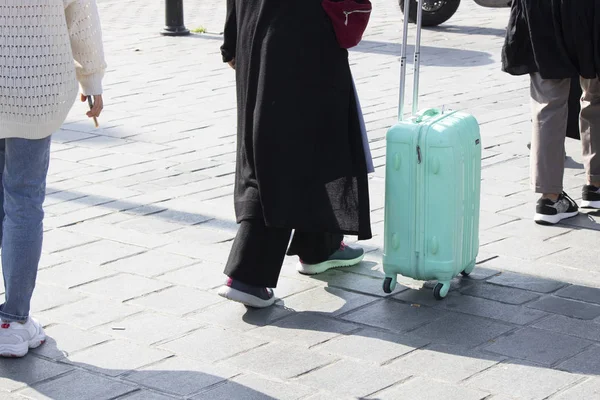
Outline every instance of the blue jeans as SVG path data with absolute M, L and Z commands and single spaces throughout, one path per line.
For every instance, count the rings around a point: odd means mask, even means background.
M 0 176 L 0 218 L 1 224 L 0 239 L 2 266 L 5 288 L 5 303 L 0 306 L 0 319 L 7 321 L 25 321 L 29 315 L 31 298 L 34 290 L 42 247 L 43 225 L 44 212 L 42 207 L 45 197 L 46 179 L 49 163 L 51 137 L 39 140 L 12 138 L 0 140 L 0 167 L 4 168 Z

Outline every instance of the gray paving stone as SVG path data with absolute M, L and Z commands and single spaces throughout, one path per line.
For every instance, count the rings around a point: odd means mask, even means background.
M 556 241 L 561 245 L 565 245 L 562 238 L 569 235 L 572 228 L 566 227 L 560 225 L 548 226 L 543 226 L 533 223 L 529 218 L 511 222 L 491 229 L 486 232 L 492 232 L 497 234 L 545 241 L 546 240 L 556 237 Z M 554 244 L 554 239 L 552 241 Z
M 124 318 L 130 315 L 140 312 L 140 308 L 136 307 L 94 298 L 86 298 L 86 299 L 37 314 L 40 321 L 45 325 L 51 323 L 63 323 L 73 325 L 83 329 L 87 329 L 113 321 Z
M 383 300 L 344 316 L 343 319 L 399 332 L 405 332 L 431 322 L 441 317 L 443 313 L 436 309 L 421 307 L 417 307 L 389 300 Z
M 561 298 L 553 296 L 548 296 L 526 306 L 556 314 L 564 315 L 581 319 L 591 320 L 600 316 L 600 306 Z
M 139 345 L 125 340 L 115 340 L 106 343 L 100 344 L 73 354 L 63 361 L 88 370 L 114 377 L 124 374 L 130 370 L 154 363 L 163 359 L 170 357 L 172 354 L 166 351 Z
M 593 343 L 586 340 L 551 332 L 533 328 L 525 328 L 506 336 L 498 339 L 492 344 L 486 347 L 486 350 L 513 358 L 522 359 L 546 366 L 551 366 L 580 352 Z
M 63 256 L 59 256 L 55 254 L 48 254 L 42 253 L 38 269 L 41 270 L 67 262 L 69 259 Z
M 489 341 L 513 329 L 512 326 L 496 321 L 467 315 L 448 312 L 440 318 L 411 332 L 415 336 L 421 337 L 435 343 L 448 344 L 453 344 L 471 347 L 474 347 Z
M 34 356 L 31 356 L 18 359 L 0 358 L 0 387 L 2 391 L 13 391 L 65 373 L 72 369 L 71 366 L 48 361 Z
M 171 243 L 163 247 L 161 250 L 175 254 L 187 256 L 208 263 L 213 263 L 221 264 L 226 262 L 232 243 L 233 242 L 229 242 L 203 246 L 193 242 L 185 241 L 181 241 L 179 242 Z
M 533 262 L 507 256 L 499 256 L 499 257 L 488 261 L 484 264 L 492 268 L 503 270 L 505 274 L 509 271 L 513 273 L 522 274 L 529 276 L 542 276 L 546 279 L 554 280 L 554 281 L 567 283 L 576 284 L 587 286 L 600 287 L 600 273 L 586 269 L 575 268 L 541 261 L 535 261 Z
M 173 357 L 152 365 L 136 370 L 124 378 L 128 381 L 169 394 L 184 396 L 193 395 L 210 386 L 222 383 L 240 374 L 237 370 L 220 365 L 216 366 L 180 357 Z
M 493 395 L 488 399 L 485 400 L 519 400 L 521 399 L 504 394 L 501 394 L 497 395 Z
M 224 266 L 218 264 L 206 263 L 200 263 L 191 266 L 176 270 L 157 277 L 158 280 L 164 281 L 180 285 L 202 289 L 209 289 L 218 287 L 224 284 L 226 277 L 223 273 Z
M 47 339 L 44 345 L 29 351 L 32 353 L 56 360 L 68 356 L 76 351 L 90 347 L 106 341 L 111 340 L 110 336 L 94 332 L 87 331 L 71 326 L 63 324 L 58 324 L 45 328 Z
M 37 283 L 31 301 L 31 312 L 36 313 L 57 307 L 61 305 L 75 302 L 84 298 L 81 294 L 71 290 L 44 284 Z
M 552 316 L 537 322 L 534 327 L 581 338 L 596 341 L 600 341 L 600 331 L 597 323 L 593 322 L 593 321 L 570 318 L 566 316 L 558 315 L 552 315 Z
M 561 297 L 577 300 L 589 303 L 600 304 L 600 288 L 592 288 L 584 286 L 572 285 L 564 288 L 558 291 L 555 295 Z
M 428 378 L 417 377 L 392 388 L 385 390 L 367 398 L 372 399 L 384 400 L 391 399 L 411 398 L 423 400 L 437 400 L 441 398 L 449 400 L 481 400 L 488 397 L 489 393 L 439 381 Z
M 358 325 L 333 319 L 314 313 L 303 312 L 292 315 L 283 319 L 278 320 L 267 325 L 253 330 L 249 332 L 250 335 L 271 340 L 275 340 L 302 345 L 309 347 L 324 342 L 342 334 L 346 334 L 358 328 Z
M 438 305 L 439 301 L 435 299 L 430 288 L 422 288 L 417 290 L 404 290 L 397 294 L 393 296 L 396 299 L 400 300 L 413 306 L 419 306 L 421 305 L 429 307 L 433 307 Z
M 376 298 L 346 291 L 335 288 L 325 287 L 323 288 L 319 287 L 312 290 L 307 291 L 288 297 L 283 300 L 278 301 L 278 303 L 296 311 L 307 311 L 328 313 L 335 316 L 345 313 L 354 309 L 365 305 L 376 300 Z
M 533 260 L 567 249 L 568 246 L 555 243 L 549 244 L 540 240 L 518 237 L 520 238 L 513 237 L 497 242 L 492 243 L 482 247 L 482 250 L 489 253 L 514 256 L 528 260 Z
M 300 385 L 287 383 L 273 380 L 269 380 L 259 376 L 251 374 L 245 374 L 228 381 L 226 384 L 217 386 L 210 390 L 193 397 L 193 400 L 228 400 L 233 399 L 256 400 L 267 400 L 271 399 L 286 400 L 295 400 L 304 398 L 315 390 Z
M 50 284 L 66 288 L 71 288 L 96 280 L 116 274 L 116 273 L 105 268 L 79 261 L 72 261 L 38 271 L 37 281 L 41 283 Z
M 235 231 L 220 229 L 213 229 L 209 227 L 205 227 L 205 223 L 200 225 L 184 228 L 171 233 L 170 235 L 179 241 L 191 241 L 203 245 L 213 244 L 231 240 L 235 237 Z
M 368 328 L 335 338 L 313 348 L 321 352 L 352 358 L 378 364 L 382 364 L 411 352 L 428 344 L 427 340 L 408 335 L 404 335 L 392 334 Z
M 559 400 L 584 399 L 595 400 L 600 400 L 600 379 L 596 378 L 589 378 L 583 382 L 576 385 L 564 391 L 557 395 L 554 399 Z
M 497 394 L 503 394 L 521 399 L 534 400 L 541 400 L 574 383 L 580 379 L 579 376 L 563 372 L 545 368 L 541 368 L 532 364 L 503 363 L 485 371 L 467 381 L 467 387 L 475 388 Z
M 493 319 L 519 325 L 526 325 L 547 315 L 547 313 L 540 311 L 518 306 L 510 305 L 476 297 L 457 295 L 453 295 L 447 297 L 444 301 L 440 302 L 439 308 L 444 308 L 448 310 L 455 311 Z
M 102 240 L 95 242 L 60 252 L 58 254 L 65 257 L 100 265 L 126 257 L 143 252 L 145 249 L 140 247 L 129 245 L 108 240 Z
M 504 215 L 483 211 L 481 211 L 480 216 L 480 230 L 485 230 L 517 220 L 517 218 L 513 216 L 509 215 Z
M 155 392 L 151 392 L 147 390 L 139 390 L 129 394 L 125 395 L 125 397 L 119 397 L 119 400 L 171 400 L 176 399 L 176 397 L 168 396 L 164 394 L 159 394 Z
M 147 277 L 154 277 L 182 267 L 194 264 L 196 261 L 187 257 L 166 253 L 161 251 L 151 250 L 136 256 L 125 258 L 112 263 L 107 264 L 105 267 L 118 271 L 140 275 Z
M 181 316 L 225 301 L 223 298 L 215 294 L 209 293 L 192 288 L 178 286 L 174 286 L 158 292 L 134 299 L 128 303 L 170 314 L 177 316 Z
M 486 259 L 480 260 L 478 256 L 478 264 L 472 273 L 467 277 L 460 278 L 466 281 L 467 280 L 473 280 L 478 281 L 485 280 L 499 274 L 500 271 L 493 269 L 488 268 L 485 266 L 481 266 L 480 263 Z M 484 255 L 481 252 L 480 255 Z
M 130 274 L 121 273 L 77 287 L 76 290 L 80 292 L 108 298 L 118 301 L 123 301 L 136 298 L 143 295 L 169 287 L 168 283 L 154 280 Z
M 64 229 L 54 229 L 44 234 L 43 247 L 43 251 L 50 253 L 67 249 L 88 243 L 98 240 L 98 239 L 92 236 L 72 233 Z
M 282 276 L 279 277 L 275 291 L 275 296 L 281 299 L 321 286 L 321 282 L 317 281 L 305 280 L 293 278 Z
M 134 386 L 108 379 L 99 375 L 86 372 L 80 370 L 76 370 L 58 379 L 38 384 L 19 393 L 29 398 L 43 400 L 59 399 L 64 400 L 93 400 L 114 398 L 136 390 Z
M 305 399 L 308 400 L 354 400 L 355 398 L 351 396 L 341 396 L 325 391 L 318 391 L 320 392 L 316 394 Z
M 183 337 L 161 344 L 160 348 L 167 350 L 182 356 L 208 362 L 214 362 L 226 359 L 238 354 L 266 344 L 268 342 L 239 332 L 216 327 L 205 327 Z
M 107 208 L 97 207 L 89 207 L 60 216 L 52 216 L 44 218 L 44 226 L 52 228 L 59 228 L 69 226 L 100 217 L 105 216 L 114 212 L 113 210 Z M 85 258 L 81 254 L 79 258 Z
M 362 363 L 346 360 L 342 360 L 326 367 L 301 376 L 296 381 L 301 384 L 319 389 L 325 389 L 337 394 L 359 397 L 363 397 L 381 390 L 407 378 L 407 374 L 400 373 L 388 370 L 382 367 L 373 366 Z M 352 381 L 352 385 L 347 384 Z
M 590 261 L 600 257 L 600 252 L 594 247 L 584 249 L 575 247 L 571 247 L 563 251 L 541 258 L 540 261 L 562 265 L 575 268 L 579 268 L 584 267 L 589 270 L 599 272 L 600 268 L 594 263 Z
M 483 353 L 463 346 L 434 344 L 425 348 L 417 350 L 389 364 L 386 368 L 415 376 L 422 376 L 453 383 L 458 383 L 480 372 L 489 368 L 505 359 L 501 356 Z
M 275 320 L 280 319 L 293 314 L 294 312 L 285 308 L 276 306 L 260 309 L 248 308 L 236 302 L 226 301 L 201 311 L 195 314 L 189 315 L 189 319 L 196 319 L 201 322 L 226 328 L 231 328 L 240 331 L 246 331 L 270 324 Z
M 154 248 L 168 244 L 176 240 L 172 235 L 165 235 L 153 234 L 145 232 L 140 232 L 130 229 L 125 229 L 118 225 L 100 222 L 103 220 L 108 220 L 108 217 L 89 221 L 83 223 L 68 227 L 70 231 L 87 234 L 106 239 L 146 248 Z M 113 219 L 123 218 L 130 219 L 131 215 L 124 213 L 117 213 L 110 216 Z
M 301 347 L 286 343 L 271 343 L 267 345 L 259 347 L 229 359 L 224 362 L 224 364 L 243 371 L 248 371 L 265 376 L 272 377 L 282 380 L 293 378 L 308 372 L 325 366 L 331 364 L 337 360 L 337 357 Z M 257 362 L 257 360 L 269 360 L 267 363 Z
M 502 274 L 491 279 L 488 282 L 493 284 L 511 287 L 543 293 L 551 293 L 565 286 L 564 282 L 555 281 L 533 276 L 518 274 L 510 272 L 503 272 Z
M 328 286 L 361 293 L 374 296 L 387 297 L 388 295 L 384 293 L 382 287 L 383 283 L 383 279 L 379 278 L 375 278 L 350 272 L 346 272 L 337 270 L 330 270 L 323 274 L 316 275 L 314 279 L 327 283 Z
M 164 219 L 158 216 L 144 216 L 142 217 L 134 218 L 120 223 L 119 226 L 124 229 L 129 229 L 141 232 L 156 234 L 164 234 L 172 232 L 179 229 L 183 226 L 180 223 L 172 222 L 168 219 Z
M 94 331 L 108 335 L 128 340 L 139 344 L 150 345 L 169 339 L 180 336 L 198 329 L 202 326 L 201 322 L 184 319 L 175 319 L 171 317 L 155 313 L 147 312 L 134 315 L 113 323 L 98 328 Z
M 600 375 L 600 345 L 595 344 L 584 351 L 576 355 L 572 358 L 560 364 L 557 368 L 566 371 L 577 374 L 596 376 Z
M 539 294 L 519 289 L 495 285 L 487 283 L 481 283 L 483 284 L 472 285 L 460 291 L 466 295 L 483 298 L 509 304 L 520 305 L 539 298 Z

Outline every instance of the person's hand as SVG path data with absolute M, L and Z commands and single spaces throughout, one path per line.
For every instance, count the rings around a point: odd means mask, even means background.
M 233 69 L 235 70 L 235 58 L 232 59 L 232 60 L 228 62 L 229 66 Z
M 91 110 L 86 113 L 86 115 L 90 118 L 98 118 L 100 115 L 103 109 L 103 99 L 102 95 L 94 95 L 93 98 L 93 106 Z M 81 95 L 81 100 L 82 102 L 86 102 L 88 97 L 82 94 Z

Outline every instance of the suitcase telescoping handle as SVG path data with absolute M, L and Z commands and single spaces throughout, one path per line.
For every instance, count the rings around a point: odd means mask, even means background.
M 410 8 L 412 0 L 404 0 L 403 39 L 401 49 L 400 87 L 399 90 L 399 100 L 398 119 L 403 121 L 404 113 L 405 92 L 406 80 L 406 70 L 407 50 L 408 32 Z M 421 29 L 422 25 L 422 14 L 423 0 L 418 0 L 417 8 L 417 27 L 415 48 L 414 55 L 414 85 L 412 107 L 412 116 L 416 115 L 418 111 L 419 76 L 420 66 Z

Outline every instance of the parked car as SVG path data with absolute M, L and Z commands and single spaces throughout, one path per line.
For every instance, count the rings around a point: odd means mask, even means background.
M 423 0 L 423 6 L 422 25 L 426 27 L 437 26 L 449 20 L 455 13 L 458 10 L 461 0 Z M 490 8 L 506 8 L 511 6 L 512 0 L 472 0 L 480 6 Z M 403 13 L 405 6 L 405 1 L 411 1 L 409 9 L 409 22 L 416 22 L 418 0 L 399 0 L 399 4 Z

